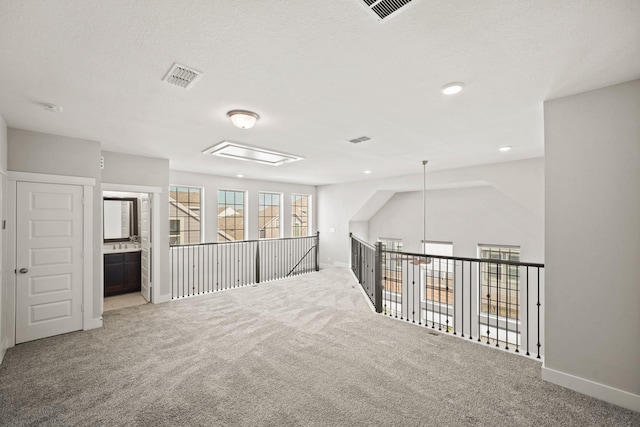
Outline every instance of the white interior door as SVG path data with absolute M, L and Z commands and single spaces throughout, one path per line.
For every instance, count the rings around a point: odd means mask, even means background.
M 147 301 L 151 301 L 151 273 L 150 275 L 151 267 L 151 211 L 150 194 L 143 194 L 141 197 L 141 228 L 140 232 L 141 252 L 141 294 Z
M 17 268 L 16 311 L 16 344 L 28 341 L 83 329 L 82 307 L 83 295 L 82 283 L 83 269 L 82 251 L 83 241 L 83 190 L 82 186 L 26 182 L 18 182 L 16 197 L 16 264 Z

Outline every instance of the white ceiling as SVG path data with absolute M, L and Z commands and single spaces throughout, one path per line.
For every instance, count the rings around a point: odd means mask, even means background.
M 431 170 L 543 156 L 543 100 L 640 78 L 640 0 L 441 1 L 419 0 L 381 24 L 356 0 L 293 1 L 229 0 L 202 1 L 140 0 L 0 0 L 0 114 L 11 127 L 100 141 L 104 150 L 171 159 L 172 169 L 251 178 L 314 184 L 334 183 L 422 172 L 422 159 L 428 159 Z M 227 140 L 303 156 L 306 160 L 276 167 L 202 155 L 201 151 L 223 140 Z M 161 80 L 175 61 L 205 73 L 189 92 Z M 250 109 L 262 117 L 252 130 L 233 128 L 225 113 L 232 109 Z M 443 96 L 438 89 L 452 81 L 466 82 L 465 91 L 455 96 Z M 62 115 L 44 111 L 43 102 L 64 106 Z M 355 146 L 345 141 L 365 135 L 373 139 Z M 503 154 L 497 148 L 511 144 L 514 150 Z

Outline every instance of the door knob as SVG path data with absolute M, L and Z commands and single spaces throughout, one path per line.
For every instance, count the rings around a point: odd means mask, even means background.
M 26 268 L 22 268 L 18 271 L 23 274 L 24 274 L 28 272 L 29 270 Z

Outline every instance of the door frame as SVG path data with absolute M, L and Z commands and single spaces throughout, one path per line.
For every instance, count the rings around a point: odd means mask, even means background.
M 7 262 L 5 270 L 5 277 L 8 293 L 5 308 L 6 331 L 9 347 L 15 346 L 16 317 L 16 294 L 17 278 L 15 272 L 17 268 L 16 264 L 17 236 L 16 230 L 17 222 L 16 214 L 17 204 L 17 182 L 32 182 L 50 184 L 75 185 L 83 188 L 83 239 L 82 243 L 83 263 L 82 287 L 83 291 L 83 330 L 93 329 L 102 326 L 101 312 L 94 316 L 93 303 L 94 288 L 93 283 L 93 207 L 95 182 L 94 178 L 9 171 L 7 175 Z
M 101 198 L 104 191 L 115 191 L 135 193 L 147 193 L 152 195 L 152 202 L 151 207 L 152 211 L 151 222 L 151 238 L 152 242 L 150 246 L 152 254 L 151 262 L 152 266 L 151 275 L 152 279 L 151 303 L 156 304 L 164 301 L 160 296 L 160 271 L 161 259 L 158 244 L 160 241 L 160 203 L 162 188 L 160 187 L 108 183 L 102 183 L 101 188 Z M 100 291 L 103 296 L 104 293 L 104 256 L 100 257 Z M 103 302 L 104 298 L 101 298 L 100 308 L 100 312 L 103 313 Z M 102 209 L 100 214 L 101 222 L 101 227 L 104 220 Z M 103 249 L 103 241 L 100 241 L 100 248 Z

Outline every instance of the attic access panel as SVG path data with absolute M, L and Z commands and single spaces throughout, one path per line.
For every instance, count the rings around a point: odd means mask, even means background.
M 373 14 L 374 18 L 381 22 L 385 21 L 394 16 L 413 1 L 414 4 L 418 0 L 357 0 L 358 2 L 369 10 Z

